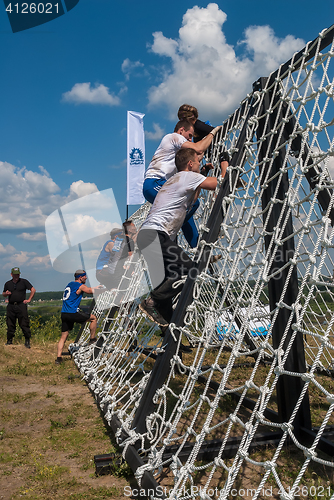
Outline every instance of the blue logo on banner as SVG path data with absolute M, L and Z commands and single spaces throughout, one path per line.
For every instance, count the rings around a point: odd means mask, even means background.
M 61 16 L 66 13 L 63 7 L 62 0 L 56 0 L 50 1 L 46 0 L 24 1 L 19 1 L 15 0 L 11 2 L 7 0 L 4 0 L 5 7 L 11 26 L 13 33 L 21 31 L 35 27 L 48 22 Z M 68 12 L 76 6 L 79 2 L 79 0 L 64 0 L 66 10 Z
M 130 153 L 130 165 L 142 165 L 144 162 L 144 158 L 142 150 L 139 148 L 133 148 Z

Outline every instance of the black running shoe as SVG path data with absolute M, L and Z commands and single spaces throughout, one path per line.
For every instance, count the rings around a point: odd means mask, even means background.
M 169 326 L 160 326 L 161 333 L 160 334 L 161 337 L 164 337 L 167 331 L 168 327 Z
M 13 343 L 11 339 L 9 341 L 8 339 L 5 345 L 12 345 Z
M 57 357 L 56 361 L 55 359 L 55 364 L 59 365 L 62 364 L 62 357 Z
M 181 343 L 179 349 L 182 352 L 187 353 L 191 353 L 192 351 L 192 349 L 188 346 L 185 345 Z
M 30 344 L 30 340 L 28 339 L 26 339 L 25 343 L 25 347 L 29 349 L 31 348 Z
M 155 306 L 153 300 L 151 299 L 147 299 L 149 300 L 144 300 L 140 303 L 139 307 L 141 311 L 149 317 L 150 320 L 154 322 L 163 327 L 168 325 L 168 323 L 159 312 Z

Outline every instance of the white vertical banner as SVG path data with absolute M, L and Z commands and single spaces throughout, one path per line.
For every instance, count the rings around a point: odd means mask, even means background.
M 127 113 L 127 205 L 135 205 L 144 203 L 145 201 L 142 191 L 144 179 L 145 167 L 145 143 L 143 118 L 145 114 L 129 111 Z

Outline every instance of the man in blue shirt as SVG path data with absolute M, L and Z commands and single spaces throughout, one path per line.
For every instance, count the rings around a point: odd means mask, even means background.
M 123 222 L 123 228 L 113 229 L 110 233 L 110 238 L 103 246 L 96 263 L 96 279 L 109 290 L 118 288 L 120 293 L 114 298 L 114 305 L 109 311 L 107 321 L 104 326 L 104 330 L 108 330 L 116 312 L 119 310 L 119 305 L 125 292 L 132 274 L 132 268 L 126 269 L 126 260 L 133 254 L 137 230 L 135 224 L 130 220 Z
M 96 263 L 96 279 L 108 289 L 118 288 L 125 272 L 124 264 L 128 257 L 133 252 L 135 235 L 137 231 L 135 226 L 132 221 L 128 220 L 123 223 L 123 229 L 113 229 L 110 234 L 110 238 L 103 246 Z
M 100 288 L 100 286 L 92 288 L 85 285 L 87 278 L 86 271 L 79 269 L 74 274 L 75 281 L 71 281 L 65 288 L 63 296 L 63 304 L 61 312 L 62 328 L 61 337 L 57 349 L 57 358 L 55 362 L 57 364 L 61 364 L 62 360 L 61 354 L 69 333 L 73 329 L 74 323 L 84 323 L 88 321 L 90 322 L 90 344 L 96 341 L 95 332 L 96 334 L 97 320 L 96 315 L 85 313 L 79 310 L 79 306 L 84 293 L 92 294 L 94 290 Z

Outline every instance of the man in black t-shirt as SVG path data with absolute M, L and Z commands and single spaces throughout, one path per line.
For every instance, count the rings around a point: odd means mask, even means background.
M 30 349 L 30 340 L 31 336 L 29 318 L 27 308 L 27 304 L 30 303 L 36 291 L 29 281 L 20 277 L 20 270 L 17 266 L 11 269 L 12 279 L 5 283 L 2 295 L 8 300 L 6 319 L 7 323 L 7 341 L 6 345 L 12 345 L 16 327 L 16 320 L 18 320 L 19 325 L 25 337 L 25 346 Z M 26 290 L 30 290 L 29 299 L 26 299 Z

